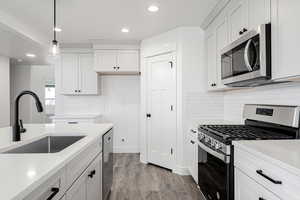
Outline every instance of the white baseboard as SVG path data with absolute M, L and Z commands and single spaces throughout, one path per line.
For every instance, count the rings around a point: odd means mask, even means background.
M 148 164 L 148 162 L 144 156 L 143 157 L 141 153 L 140 158 L 140 162 L 144 164 Z
M 180 175 L 184 176 L 185 175 L 190 175 L 188 168 L 184 167 L 177 166 L 176 168 L 172 170 L 172 172 L 177 174 Z
M 114 147 L 113 149 L 114 153 L 140 153 L 139 148 L 137 147 Z

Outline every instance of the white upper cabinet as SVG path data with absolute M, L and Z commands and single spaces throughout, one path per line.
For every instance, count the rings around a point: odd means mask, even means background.
M 300 76 L 299 58 L 300 46 L 300 28 L 299 24 L 300 8 L 300 0 L 272 0 L 272 64 L 272 79 L 290 78 L 294 76 Z
M 61 73 L 61 92 L 64 94 L 72 94 L 76 93 L 79 89 L 78 80 L 78 58 L 76 54 L 62 54 L 61 57 L 61 67 L 60 65 Z
M 111 72 L 116 70 L 117 64 L 117 51 L 109 50 L 101 50 L 95 52 L 95 71 L 100 72 Z
M 139 52 L 137 51 L 124 50 L 118 52 L 117 61 L 117 67 L 121 67 L 117 69 L 119 70 L 117 71 L 132 72 L 130 71 L 135 72 L 139 71 Z
M 256 28 L 260 25 L 262 24 L 266 24 L 271 22 L 271 0 L 248 0 L 248 24 L 249 30 Z
M 137 50 L 96 50 L 95 55 L 95 65 L 94 69 L 96 72 L 103 73 L 139 73 L 139 51 Z
M 221 61 L 221 50 L 232 42 L 238 39 L 245 33 L 249 30 L 256 28 L 260 25 L 265 23 L 269 23 L 271 19 L 271 0 L 231 0 L 230 2 L 221 12 L 208 27 L 206 30 L 206 47 L 208 74 L 208 90 L 215 91 L 233 89 L 222 84 L 221 75 L 222 70 Z
M 79 86 L 80 94 L 88 95 L 89 94 L 97 94 L 98 92 L 98 76 L 96 72 L 95 74 L 94 68 L 93 61 L 94 63 L 94 58 L 92 54 L 80 54 L 79 57 Z
M 61 93 L 68 95 L 94 95 L 98 94 L 98 78 L 97 74 L 94 70 L 93 58 L 94 60 L 93 54 L 84 54 L 70 53 L 66 53 L 61 55 L 61 63 L 60 67 L 61 73 Z
M 216 49 L 216 36 L 214 32 L 206 37 L 206 55 L 208 71 L 208 90 L 212 90 L 216 88 L 217 87 L 218 77 L 216 63 L 216 54 L 217 56 Z
M 224 88 L 227 87 L 222 84 L 221 75 L 221 52 L 224 47 L 228 44 L 228 25 L 227 18 L 223 18 L 217 25 L 216 30 L 216 49 L 217 53 L 216 57 L 217 77 L 217 88 L 220 89 Z
M 254 29 L 256 29 L 259 25 L 269 23 L 271 22 L 271 0 L 238 0 L 232 4 L 232 6 L 228 13 L 229 22 L 230 38 L 230 42 L 232 42 L 239 38 L 242 35 L 249 30 Z
M 241 0 L 236 3 L 229 12 L 228 14 L 229 22 L 229 29 L 230 41 L 232 42 L 239 38 L 242 34 L 248 30 L 248 23 L 247 0 Z

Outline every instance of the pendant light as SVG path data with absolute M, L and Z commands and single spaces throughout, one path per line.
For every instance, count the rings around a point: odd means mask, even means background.
M 51 43 L 50 51 L 53 56 L 55 56 L 59 55 L 60 51 L 59 48 L 59 44 L 57 40 L 56 39 L 56 31 L 57 33 L 56 28 L 57 30 L 56 23 L 56 0 L 54 0 L 54 10 L 53 8 L 54 14 L 54 22 L 53 31 L 54 37 L 52 42 Z

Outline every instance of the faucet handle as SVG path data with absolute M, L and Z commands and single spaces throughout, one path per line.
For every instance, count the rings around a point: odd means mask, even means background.
M 19 120 L 20 128 L 20 133 L 22 133 L 26 132 L 26 130 L 23 125 L 23 121 L 21 120 Z

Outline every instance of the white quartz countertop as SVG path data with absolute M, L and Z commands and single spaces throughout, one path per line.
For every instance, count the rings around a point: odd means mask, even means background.
M 59 114 L 52 116 L 51 119 L 93 119 L 101 117 L 101 114 Z
M 238 141 L 233 143 L 236 148 L 241 148 L 248 152 L 258 156 L 263 159 L 296 175 L 300 176 L 300 140 L 262 140 L 260 141 Z
M 0 200 L 21 200 L 37 188 L 41 184 L 65 166 L 69 161 L 75 157 L 93 142 L 104 134 L 114 126 L 111 124 L 82 124 L 78 125 L 74 124 L 69 125 L 53 124 L 36 125 L 30 124 L 26 124 L 23 126 L 27 129 L 26 133 L 21 134 L 22 140 L 21 142 L 12 142 L 12 138 L 11 127 L 4 128 L 0 128 L 0 153 L 15 146 L 19 146 L 23 144 L 28 143 L 49 135 L 82 135 L 87 136 L 58 153 L 44 154 L 0 154 Z

